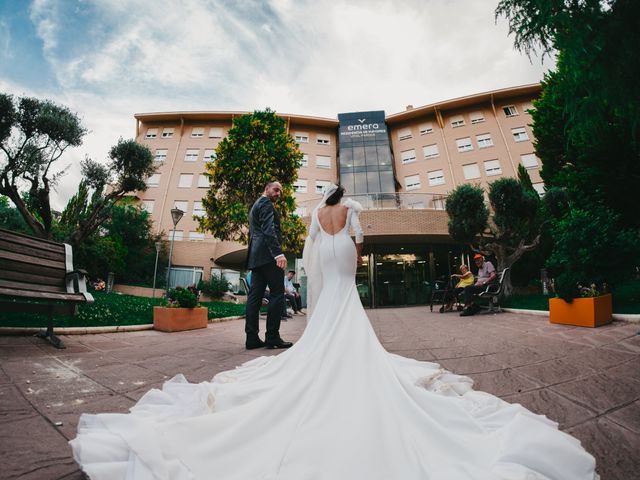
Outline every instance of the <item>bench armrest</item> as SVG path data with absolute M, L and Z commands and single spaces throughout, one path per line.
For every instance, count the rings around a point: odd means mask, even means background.
M 66 287 L 68 293 L 80 293 L 84 295 L 88 303 L 93 303 L 94 300 L 92 295 L 88 293 L 86 286 L 86 280 L 88 277 L 88 272 L 82 269 L 78 269 L 66 273 L 65 277 L 65 281 Z

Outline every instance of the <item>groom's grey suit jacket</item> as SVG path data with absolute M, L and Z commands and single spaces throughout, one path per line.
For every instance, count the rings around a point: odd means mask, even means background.
M 252 269 L 273 262 L 275 257 L 282 254 L 281 246 L 282 242 L 280 227 L 280 216 L 274 207 L 270 199 L 262 195 L 254 204 L 251 209 L 249 215 L 249 222 L 250 234 L 248 248 L 247 265 L 247 269 Z

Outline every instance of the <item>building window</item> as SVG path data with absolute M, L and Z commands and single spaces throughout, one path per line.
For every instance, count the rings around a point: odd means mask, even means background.
M 216 157 L 216 153 L 215 149 L 205 149 L 204 151 L 203 160 L 207 162 L 211 162 L 215 161 Z
M 427 123 L 425 123 L 419 126 L 420 135 L 423 135 L 433 133 L 433 126 L 431 122 Z
M 413 175 L 405 177 L 405 188 L 407 191 L 412 190 L 419 189 L 421 188 L 420 177 L 417 173 L 416 175 Z
M 199 149 L 187 149 L 186 152 L 185 157 L 185 161 L 188 162 L 193 162 L 197 161 L 199 154 Z
M 462 115 L 458 115 L 451 118 L 451 125 L 453 128 L 457 128 L 465 125 L 464 117 Z
M 323 155 L 316 155 L 316 166 L 317 168 L 330 169 L 331 167 L 331 157 Z
M 147 131 L 145 138 L 149 139 L 156 138 L 158 129 L 156 128 L 149 128 Z
M 423 147 L 423 151 L 424 157 L 425 159 L 434 158 L 435 158 L 439 156 L 439 152 L 437 144 L 431 144 L 433 145 L 428 145 Z
M 400 141 L 412 138 L 412 134 L 410 129 L 406 128 L 398 131 L 398 140 L 400 140 Z
M 478 148 L 485 148 L 493 146 L 492 138 L 490 134 L 481 134 L 483 135 L 478 135 L 477 134 L 476 139 L 478 146 Z
M 528 134 L 527 133 L 524 127 L 520 127 L 511 130 L 512 132 L 513 137 L 516 142 L 520 142 L 529 140 Z
M 174 128 L 164 128 L 162 134 L 162 138 L 169 138 L 173 137 L 174 133 Z
M 154 161 L 159 162 L 164 162 L 166 159 L 168 150 L 166 149 L 157 149 L 155 152 Z
M 318 134 L 316 139 L 316 143 L 322 145 L 329 145 L 330 143 L 330 139 L 329 135 Z
M 434 170 L 436 171 L 432 171 L 428 172 L 428 176 L 429 184 L 431 186 L 441 185 L 446 183 L 445 182 L 443 170 Z
M 204 127 L 194 127 L 192 130 L 191 137 L 194 138 L 199 138 L 204 137 Z
M 153 174 L 148 178 L 147 182 L 147 186 L 151 187 L 155 187 L 159 186 L 161 174 Z
M 516 105 L 511 105 L 503 107 L 503 111 L 504 111 L 506 117 L 510 117 L 517 116 L 518 114 L 518 112 L 515 106 Z
M 324 194 L 325 189 L 332 183 L 328 181 L 319 180 L 315 180 L 315 192 L 320 194 Z
M 308 133 L 300 132 L 295 132 L 294 137 L 295 141 L 298 143 L 308 143 L 309 141 L 309 135 Z
M 457 139 L 456 141 L 458 152 L 464 152 L 473 150 L 473 149 L 470 136 L 465 138 Z
M 473 112 L 470 114 L 470 118 L 471 124 L 476 124 L 481 123 L 485 121 L 484 114 L 482 111 L 475 111 L 477 112 Z
M 307 167 L 308 165 L 308 159 L 309 157 L 307 153 L 303 154 L 301 161 L 301 167 Z
M 477 163 L 475 163 L 471 164 L 463 165 L 463 170 L 464 178 L 468 180 L 481 178 L 480 177 L 480 172 L 479 167 Z
M 154 200 L 143 200 L 141 206 L 141 208 L 150 214 L 153 213 L 154 206 L 155 202 Z
M 407 208 L 410 209 L 424 209 L 425 207 L 425 202 L 423 201 L 418 201 L 412 200 L 414 201 L 409 200 L 407 203 Z
M 179 180 L 179 182 L 178 187 L 183 188 L 189 188 L 192 186 L 193 174 L 181 174 Z
M 189 233 L 189 241 L 204 241 L 204 236 L 205 234 L 201 232 L 197 232 L 191 231 Z
M 540 196 L 543 196 L 545 192 L 544 185 L 544 183 L 543 182 L 539 182 L 537 183 L 533 183 L 532 185 L 533 187 Z
M 171 240 L 172 238 L 177 241 L 181 241 L 183 238 L 183 231 L 181 230 L 170 230 L 169 233 L 168 239 Z
M 295 214 L 300 217 L 304 217 L 307 216 L 307 207 L 305 206 L 300 206 L 295 209 L 294 214 Z
M 539 165 L 538 160 L 535 154 L 531 153 L 529 154 L 525 154 L 521 155 L 521 162 L 523 166 L 527 169 L 535 169 L 539 167 Z
M 495 160 L 489 160 L 484 162 L 484 166 L 486 175 L 489 176 L 501 175 L 502 173 L 501 167 L 498 159 Z
M 297 193 L 307 193 L 307 180 L 305 179 L 299 179 L 293 184 L 294 190 Z
M 416 161 L 416 156 L 415 149 L 411 149 L 411 150 L 402 151 L 401 154 L 401 159 L 403 164 L 411 163 Z
M 188 201 L 176 201 L 175 200 L 173 209 L 174 208 L 178 209 L 186 213 L 188 209 Z
M 202 201 L 194 201 L 193 210 L 193 215 L 199 217 L 203 217 L 206 213 L 205 209 L 203 207 Z
M 208 188 L 209 186 L 209 180 L 207 176 L 202 174 L 200 174 L 198 178 L 198 188 Z
M 211 127 L 209 131 L 208 137 L 211 138 L 222 138 L 223 134 L 223 129 L 220 127 Z

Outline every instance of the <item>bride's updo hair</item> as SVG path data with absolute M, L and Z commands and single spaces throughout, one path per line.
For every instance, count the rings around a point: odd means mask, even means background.
M 344 187 L 338 185 L 338 187 L 336 191 L 329 196 L 326 200 L 326 205 L 334 205 L 340 202 L 340 201 L 343 196 L 345 191 Z

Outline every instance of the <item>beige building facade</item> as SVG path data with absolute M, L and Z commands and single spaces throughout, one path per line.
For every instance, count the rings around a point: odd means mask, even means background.
M 454 267 L 466 259 L 464 248 L 454 243 L 448 235 L 444 202 L 446 195 L 458 185 L 470 183 L 486 187 L 497 178 L 516 176 L 519 163 L 526 168 L 536 189 L 542 194 L 543 186 L 539 173 L 540 163 L 534 153 L 530 111 L 540 91 L 539 83 L 484 93 L 415 108 L 409 106 L 405 111 L 388 115 L 380 111 L 339 114 L 337 119 L 281 114 L 304 156 L 296 186 L 297 215 L 307 218 L 321 197 L 323 189 L 331 182 L 341 182 L 352 196 L 366 207 L 361 217 L 364 230 L 367 261 L 358 273 L 357 281 L 363 304 L 371 306 L 425 304 L 434 279 L 449 275 Z M 148 179 L 148 189 L 136 195 L 152 217 L 156 231 L 172 236 L 171 208 L 178 208 L 186 213 L 176 227 L 171 284 L 188 284 L 210 276 L 212 271 L 223 270 L 236 286 L 247 251 L 241 244 L 219 241 L 207 233 L 198 232 L 197 217 L 204 215 L 202 200 L 209 186 L 205 171 L 206 161 L 215 161 L 215 149 L 231 128 L 235 118 L 248 112 L 169 112 L 136 114 L 136 138 L 154 152 L 158 172 Z M 304 287 L 304 273 L 297 259 L 290 257 L 290 267 L 296 269 Z

